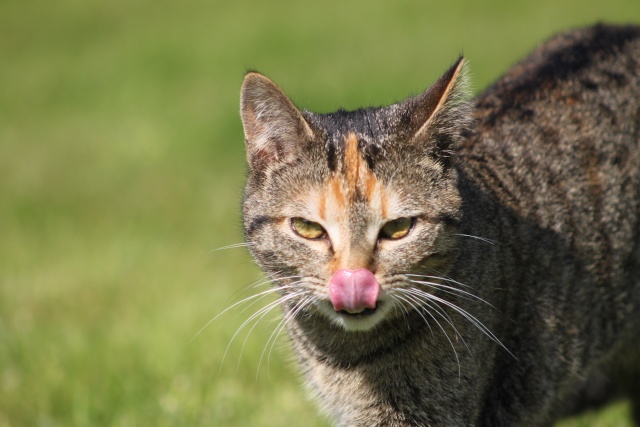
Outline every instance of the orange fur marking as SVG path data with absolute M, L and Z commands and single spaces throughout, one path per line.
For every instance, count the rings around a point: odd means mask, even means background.
M 347 136 L 345 142 L 343 169 L 343 175 L 345 176 L 347 187 L 349 190 L 350 196 L 353 197 L 358 183 L 360 173 L 360 164 L 362 159 L 358 149 L 358 142 L 356 134 L 351 132 Z
M 334 256 L 328 265 L 328 269 L 332 274 L 341 269 L 349 269 L 354 270 L 358 268 L 364 268 L 371 269 L 371 257 L 369 254 L 361 252 L 352 248 L 350 253 L 345 254 L 344 251 L 335 253 Z
M 323 193 L 319 198 L 318 207 L 318 214 L 320 218 L 320 219 L 325 220 L 326 218 L 326 198 Z
M 350 132 L 345 139 L 344 152 L 344 156 L 342 164 L 341 176 L 343 185 L 342 186 L 346 191 L 346 197 L 349 201 L 353 201 L 357 195 L 364 195 L 365 199 L 371 200 L 377 187 L 377 179 L 369 169 L 360 152 L 358 146 L 358 139 L 356 133 Z M 336 175 L 333 179 L 339 180 L 341 178 Z
M 343 210 L 347 209 L 347 202 L 346 197 L 343 191 L 340 177 L 336 176 L 331 179 L 330 183 L 331 189 L 333 193 L 334 198 L 339 209 Z
M 367 169 L 368 174 L 367 172 L 365 179 L 365 198 L 368 200 L 372 200 L 375 191 L 377 186 L 377 180 L 375 176 Z
M 381 213 L 381 217 L 384 218 L 388 218 L 388 201 L 385 193 L 383 191 L 380 196 Z
M 342 260 L 340 255 L 338 253 L 334 253 L 334 255 L 328 265 L 328 269 L 331 275 L 332 275 L 337 271 L 341 269 Z
M 343 154 L 339 168 L 326 180 L 319 195 L 322 199 L 317 202 L 318 213 L 324 221 L 333 224 L 335 232 L 339 233 L 334 255 L 327 267 L 331 275 L 340 269 L 371 268 L 371 258 L 370 249 L 361 242 L 353 241 L 350 234 L 353 227 L 349 218 L 350 205 L 356 200 L 370 205 L 370 209 L 381 212 L 372 214 L 386 217 L 389 203 L 377 178 L 369 168 L 367 163 L 358 146 L 358 136 L 353 132 L 349 132 L 345 138 Z

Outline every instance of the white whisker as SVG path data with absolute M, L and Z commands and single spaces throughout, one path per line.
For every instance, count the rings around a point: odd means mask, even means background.
M 250 307 L 258 301 L 271 294 L 294 286 L 297 282 L 293 284 L 288 286 L 277 288 L 271 288 L 265 291 L 252 295 L 237 302 L 228 307 L 217 315 L 208 321 L 194 336 L 191 341 L 195 340 L 208 326 L 225 313 L 241 304 L 245 303 L 253 299 L 258 298 L 248 306 Z M 241 311 L 241 312 L 246 310 L 246 308 Z
M 488 305 L 493 308 L 495 308 L 492 304 L 476 295 L 471 293 L 454 287 L 441 284 L 433 282 L 422 281 L 416 280 L 408 280 L 413 283 L 426 285 L 433 288 L 440 289 L 444 292 L 453 295 L 461 297 L 468 300 L 475 299 L 484 303 Z
M 258 283 L 251 286 L 252 288 L 256 288 L 265 284 L 272 284 L 275 286 L 277 281 L 278 282 L 285 280 L 297 279 L 301 279 L 304 277 L 295 275 L 294 276 L 290 276 L 275 278 L 271 278 L 273 277 L 266 278 Z
M 463 337 L 456 327 L 453 321 L 446 311 L 445 311 L 440 307 L 436 304 L 432 304 L 429 300 L 427 295 L 431 295 L 427 293 L 422 294 L 418 294 L 414 292 L 408 292 L 411 294 L 419 301 L 436 312 L 439 315 L 451 326 L 456 334 L 460 339 L 473 359 L 473 354 L 470 349 Z
M 399 298 L 395 295 L 390 293 L 389 295 L 393 300 L 393 307 L 398 306 L 403 313 L 403 318 L 405 321 L 405 323 L 408 327 L 409 323 L 409 312 L 405 306 Z M 431 329 L 430 325 L 427 324 L 429 327 Z M 432 334 L 433 336 L 433 331 Z
M 397 298 L 406 303 L 415 311 L 417 312 L 424 321 L 425 323 L 429 328 L 433 337 L 435 338 L 435 336 L 431 327 L 428 321 L 422 314 L 422 309 L 421 311 L 419 305 L 414 304 L 411 300 L 407 299 L 407 295 L 396 295 Z M 431 314 L 427 312 L 432 318 Z
M 467 237 L 479 240 L 489 244 L 494 245 L 498 243 L 497 241 L 487 238 L 479 236 L 464 234 L 458 233 L 457 236 Z
M 423 275 L 411 274 L 407 274 L 406 276 L 426 278 L 427 279 L 443 280 L 449 284 L 455 284 L 464 287 L 468 289 L 475 289 L 472 287 L 464 284 L 449 277 L 445 275 L 437 276 Z M 470 292 L 466 292 L 462 290 L 456 290 L 459 292 L 464 293 L 486 304 L 504 316 L 510 321 L 515 323 L 515 322 L 494 305 L 489 302 Z M 429 282 L 433 286 L 445 287 L 445 285 Z M 441 274 L 441 273 L 433 269 L 437 274 Z M 451 287 L 452 290 L 457 288 Z
M 300 283 L 303 283 L 303 281 L 297 281 L 285 286 L 275 288 L 272 289 L 279 292 L 289 289 L 293 289 L 297 287 Z M 237 315 L 239 315 L 243 313 L 256 303 L 270 295 L 268 293 L 255 300 L 238 312 Z
M 254 325 L 258 323 L 262 318 L 262 316 L 266 314 L 274 308 L 279 305 L 279 300 L 274 301 L 261 308 L 252 315 L 241 324 L 236 331 L 230 340 L 227 346 L 222 359 L 221 364 L 221 369 L 223 364 L 226 357 L 228 351 L 232 343 L 235 339 L 238 334 L 252 321 L 258 318 L 258 321 Z
M 470 286 L 462 283 L 451 278 L 444 276 L 423 275 L 415 274 L 406 274 L 406 276 L 411 277 L 416 277 L 428 279 L 441 280 L 461 286 L 469 289 L 473 289 L 474 288 Z
M 515 357 L 502 343 L 486 326 L 475 317 L 460 307 L 444 299 L 416 288 L 411 288 L 406 291 L 416 294 L 422 295 L 431 300 L 445 305 L 457 312 L 465 318 L 488 337 L 508 352 L 511 356 Z
M 243 322 L 239 328 L 235 332 L 225 350 L 221 363 L 221 369 L 230 347 L 233 342 L 238 334 L 252 321 L 256 319 L 256 321 L 247 334 L 239 357 L 239 362 L 244 348 L 244 344 L 246 344 L 246 340 L 256 326 L 264 316 L 280 304 L 297 297 L 303 292 L 300 291 L 281 297 L 275 301 L 261 308 L 255 313 Z
M 394 301 L 394 306 L 396 305 L 400 307 L 400 308 L 404 313 L 404 317 L 408 316 L 409 314 L 408 310 L 406 308 L 397 297 L 397 296 L 393 294 L 389 294 L 389 295 Z
M 295 304 L 293 309 L 289 312 L 283 315 L 283 317 L 278 324 L 268 339 L 262 352 L 259 361 L 256 374 L 256 381 L 258 378 L 260 368 L 265 352 L 269 346 L 269 344 L 273 338 L 273 342 L 270 347 L 267 372 L 269 372 L 270 360 L 270 355 L 277 338 L 279 334 L 286 324 L 286 323 L 297 315 L 301 309 L 305 307 L 312 298 L 308 296 L 299 301 Z
M 427 286 L 431 288 L 440 290 L 441 292 L 461 298 L 467 300 L 473 300 L 469 296 L 464 295 L 464 291 L 462 291 L 456 288 L 452 288 L 445 285 L 440 285 L 436 283 L 432 282 L 414 280 L 410 280 L 408 282 L 422 285 Z M 476 297 L 472 293 L 471 296 Z
M 461 380 L 461 367 L 458 355 L 454 345 L 450 338 L 443 327 L 440 323 L 431 313 L 431 312 L 421 305 L 420 304 L 420 300 L 409 293 L 410 289 L 403 289 L 408 293 L 404 295 L 412 301 L 414 301 L 417 305 L 410 303 L 416 310 L 425 321 L 426 323 L 426 320 L 422 314 L 423 311 L 430 316 L 436 323 L 443 333 L 445 337 L 451 346 L 458 365 L 459 381 Z M 433 336 L 433 330 L 432 333 Z
M 272 283 L 273 281 L 279 279 L 272 279 L 268 277 L 258 278 L 257 280 L 246 285 L 238 289 L 231 295 L 230 300 L 232 300 L 239 294 L 245 293 L 251 290 L 266 284 Z
M 209 252 L 214 252 L 229 249 L 239 248 L 252 246 L 254 244 L 246 242 L 248 243 L 240 243 L 232 244 L 213 249 Z

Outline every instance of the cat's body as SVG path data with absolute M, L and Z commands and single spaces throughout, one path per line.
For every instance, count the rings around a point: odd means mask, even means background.
M 618 396 L 630 396 L 640 423 L 640 74 L 640 28 L 599 26 L 555 37 L 477 98 L 473 110 L 460 99 L 464 79 L 461 60 L 424 94 L 389 107 L 321 115 L 298 111 L 274 84 L 259 74 L 248 74 L 243 87 L 242 110 L 250 169 L 244 202 L 245 233 L 254 257 L 279 289 L 291 340 L 309 387 L 339 426 L 543 426 L 559 417 Z

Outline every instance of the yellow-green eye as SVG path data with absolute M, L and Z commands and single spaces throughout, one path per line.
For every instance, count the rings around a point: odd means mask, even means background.
M 388 239 L 399 239 L 405 237 L 412 229 L 414 222 L 413 218 L 402 217 L 395 220 L 390 221 L 385 224 L 380 231 L 380 237 Z
M 323 227 L 319 224 L 315 222 L 309 221 L 303 218 L 297 217 L 291 219 L 292 230 L 302 237 L 309 239 L 317 239 L 323 237 L 326 233 Z

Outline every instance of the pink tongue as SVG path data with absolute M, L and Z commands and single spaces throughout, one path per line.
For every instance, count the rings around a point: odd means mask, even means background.
M 331 301 L 336 311 L 345 310 L 350 313 L 359 313 L 363 311 L 367 308 L 375 308 L 380 288 L 379 284 L 375 276 L 369 270 L 362 268 L 354 270 L 341 269 L 332 275 L 329 285 L 329 292 Z

